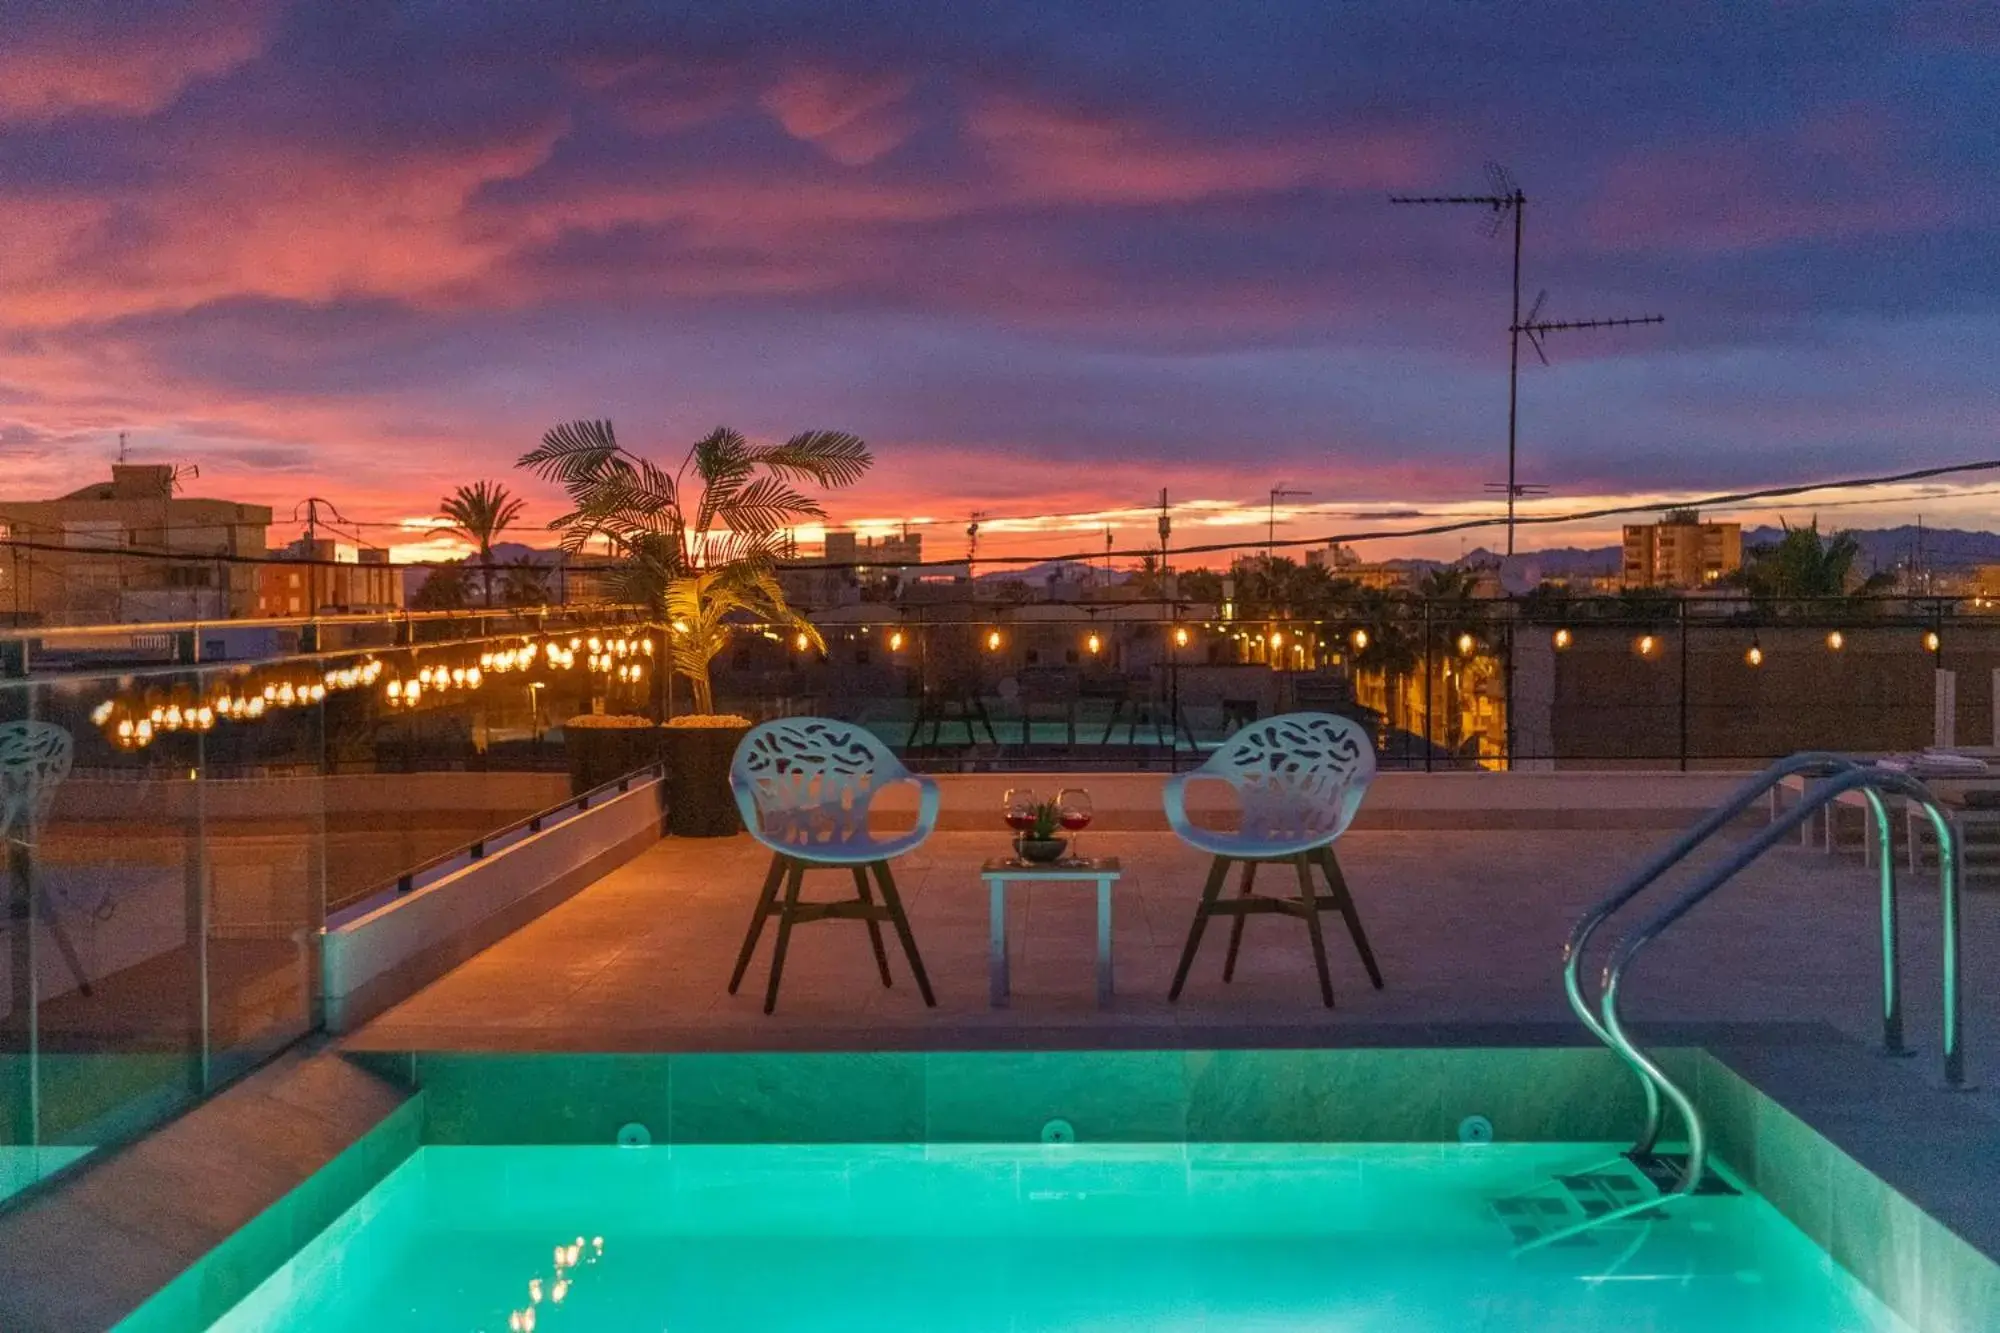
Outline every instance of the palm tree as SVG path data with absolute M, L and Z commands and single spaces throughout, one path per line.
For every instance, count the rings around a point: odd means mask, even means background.
M 524 557 L 505 566 L 502 572 L 502 600 L 508 607 L 540 606 L 547 604 L 551 599 L 549 587 L 549 568 Z
M 673 473 L 619 445 L 610 421 L 575 421 L 556 426 L 518 464 L 563 488 L 573 508 L 549 524 L 561 533 L 564 551 L 575 553 L 593 538 L 604 537 L 621 560 L 617 576 L 620 599 L 643 602 L 664 616 L 670 627 L 667 658 L 674 672 L 690 681 L 696 713 L 713 712 L 710 663 L 727 645 L 739 618 L 753 616 L 784 625 L 823 652 L 825 643 L 818 630 L 790 607 L 774 575 L 788 529 L 804 519 L 825 517 L 821 505 L 794 485 L 802 481 L 833 489 L 852 485 L 865 473 L 873 457 L 859 436 L 837 431 L 807 431 L 775 446 L 753 446 L 737 431 L 721 427 L 695 443 Z
M 417 610 L 463 610 L 466 604 L 467 586 L 462 565 L 454 563 L 435 566 L 412 598 L 411 605 Z
M 1736 580 L 1755 597 L 1802 608 L 1813 602 L 1877 592 L 1893 584 L 1893 575 L 1881 571 L 1864 579 L 1856 579 L 1853 568 L 1860 554 L 1860 545 L 1851 533 L 1841 532 L 1822 538 L 1815 521 L 1803 528 L 1785 526 L 1781 540 L 1753 547 Z
M 492 549 L 500 534 L 514 523 L 523 509 L 522 501 L 512 496 L 503 484 L 483 480 L 469 486 L 461 485 L 440 501 L 440 516 L 449 521 L 447 531 L 473 544 L 478 552 L 486 607 L 493 606 Z

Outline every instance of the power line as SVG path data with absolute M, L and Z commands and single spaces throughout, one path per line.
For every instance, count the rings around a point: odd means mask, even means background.
M 2000 458 L 1944 465 L 1889 474 L 1800 483 L 1704 496 L 1619 504 L 1546 515 L 1516 516 L 1512 521 L 1518 526 L 1549 526 L 1690 508 L 1716 510 L 1825 491 L 1861 490 L 1976 472 L 2000 470 Z M 90 548 L 0 537 L 0 549 L 203 563 L 352 568 L 352 562 L 289 556 L 259 556 L 225 552 L 190 552 L 141 547 Z M 1272 549 L 1434 536 L 1504 526 L 1511 520 L 1502 515 L 1453 520 L 1416 527 L 1364 529 L 1271 541 Z M 1088 549 L 1050 554 L 979 556 L 980 564 L 1022 566 L 1046 563 L 1093 563 L 1103 553 Z M 1113 558 L 1140 558 L 1148 554 L 1172 556 L 1197 555 L 1241 550 L 1247 543 L 1239 540 L 1164 548 L 1153 546 L 1112 551 Z M 883 568 L 884 560 L 850 562 L 802 561 L 782 563 L 781 568 L 824 570 Z M 963 568 L 963 558 L 893 562 L 896 569 Z M 567 565 L 571 570 L 606 570 L 621 567 L 615 562 Z M 401 568 L 436 567 L 429 562 L 405 562 Z M 1958 493 L 1981 494 L 2000 492 L 2000 486 Z M 1850 502 L 1826 501 L 1827 507 Z

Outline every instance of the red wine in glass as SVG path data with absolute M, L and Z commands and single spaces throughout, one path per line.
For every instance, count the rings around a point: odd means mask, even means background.
M 1009 788 L 1003 799 L 1003 819 L 1016 836 L 1016 856 L 1020 854 L 1019 842 L 1035 827 L 1037 800 L 1032 790 L 1025 788 Z

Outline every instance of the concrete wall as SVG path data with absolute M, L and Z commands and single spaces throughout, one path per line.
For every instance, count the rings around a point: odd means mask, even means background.
M 1657 631 L 1655 652 L 1643 657 L 1635 649 L 1640 627 L 1572 626 L 1573 644 L 1562 652 L 1551 650 L 1548 628 L 1521 631 L 1514 702 L 1517 752 L 1526 761 L 1553 757 L 1561 768 L 1673 767 L 1684 751 L 1692 768 L 1754 769 L 1777 757 L 1809 748 L 1878 753 L 1921 748 L 1933 742 L 1934 672 L 1941 665 L 1958 673 L 1958 743 L 1985 744 L 1992 738 L 1991 672 L 2000 665 L 2000 628 L 1946 625 L 1942 655 L 1926 650 L 1922 627 L 1842 627 L 1843 648 L 1828 649 L 1828 626 L 1746 627 L 1697 623 L 1688 636 L 1684 678 L 1680 636 L 1671 627 Z M 1744 660 L 1753 643 L 1762 650 L 1762 665 L 1752 667 Z

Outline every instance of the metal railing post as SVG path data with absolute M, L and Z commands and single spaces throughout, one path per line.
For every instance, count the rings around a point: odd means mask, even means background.
M 1422 603 L 1422 615 L 1424 650 L 1423 656 L 1424 670 L 1423 688 L 1424 708 L 1424 768 L 1427 773 L 1433 771 L 1433 746 L 1431 735 L 1433 728 L 1433 653 L 1431 607 L 1429 598 L 1425 598 Z
M 1687 772 L 1689 760 L 1689 630 L 1686 598 L 1677 599 L 1679 654 L 1678 765 L 1680 771 Z

